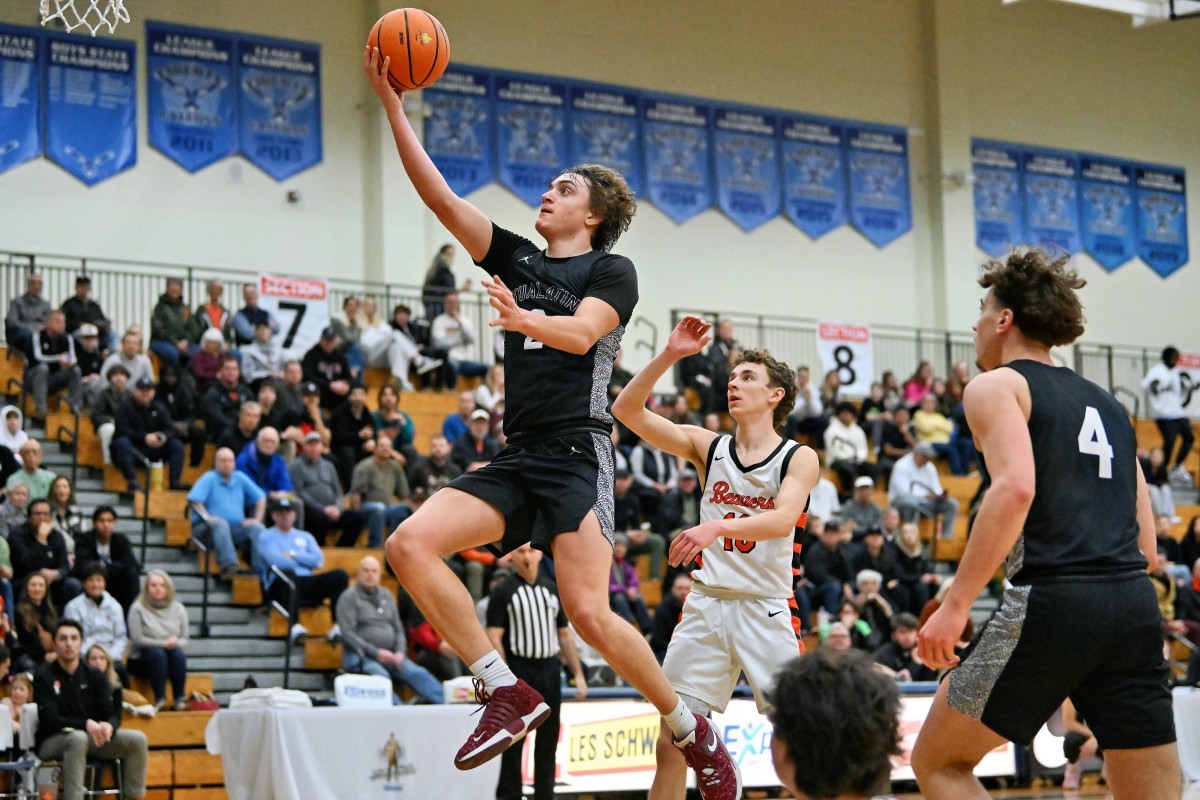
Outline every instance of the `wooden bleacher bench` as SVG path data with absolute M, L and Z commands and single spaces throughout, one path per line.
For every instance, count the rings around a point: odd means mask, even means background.
M 211 711 L 164 711 L 153 718 L 129 717 L 123 720 L 122 725 L 129 729 L 144 731 L 151 748 L 203 746 L 205 740 L 204 731 L 206 725 L 215 712 Z
M 185 690 L 189 696 L 196 691 L 206 694 L 213 693 L 213 677 L 211 673 L 201 672 L 187 674 Z M 153 703 L 153 694 L 149 679 L 130 675 L 130 689 L 140 694 L 149 701 Z

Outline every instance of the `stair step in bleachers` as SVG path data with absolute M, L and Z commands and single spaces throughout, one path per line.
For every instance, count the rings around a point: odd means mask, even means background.
M 310 637 L 322 637 L 328 634 L 333 624 L 331 610 L 328 605 L 311 608 L 302 608 L 299 612 L 299 623 L 306 628 Z M 289 632 L 289 626 L 286 618 L 272 607 L 269 618 L 268 633 L 270 637 L 279 638 L 287 636 Z
M 185 684 L 185 690 L 189 696 L 196 691 L 206 694 L 213 693 L 213 677 L 211 673 L 189 672 Z M 153 703 L 153 695 L 149 679 L 134 676 L 130 676 L 130 689 L 137 692 Z
M 330 643 L 327 639 L 320 637 L 310 637 L 305 638 L 304 645 L 304 659 L 305 669 L 312 670 L 340 670 L 342 666 L 343 645 Z

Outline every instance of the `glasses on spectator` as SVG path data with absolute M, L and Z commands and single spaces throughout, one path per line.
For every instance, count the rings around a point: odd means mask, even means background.
M 47 510 L 36 510 L 29 512 L 28 516 L 50 516 L 50 512 Z

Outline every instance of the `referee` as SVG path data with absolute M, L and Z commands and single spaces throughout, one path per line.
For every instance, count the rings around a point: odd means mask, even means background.
M 561 700 L 561 674 L 559 663 L 560 656 L 574 672 L 578 699 L 586 697 L 586 683 L 573 638 L 553 579 L 538 573 L 542 553 L 526 543 L 513 552 L 510 557 L 516 573 L 491 590 L 487 613 L 487 632 L 498 653 L 505 658 L 512 672 L 539 693 L 550 707 L 550 715 L 537 731 L 534 756 L 534 800 L 554 800 L 555 754 L 558 741 Z M 522 747 L 513 746 L 503 752 L 496 796 L 497 800 L 522 800 L 521 760 Z

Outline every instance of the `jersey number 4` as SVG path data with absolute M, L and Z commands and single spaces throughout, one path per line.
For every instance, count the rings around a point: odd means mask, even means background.
M 1083 423 L 1078 435 L 1078 447 L 1080 452 L 1086 455 L 1099 457 L 1099 478 L 1104 479 L 1112 479 L 1113 448 L 1110 444 L 1098 410 L 1094 407 L 1086 406 Z
M 723 550 L 727 552 L 731 552 L 735 550 L 744 554 L 751 552 L 756 546 L 758 541 L 739 539 L 733 539 L 729 537 L 723 537 Z M 731 519 L 738 515 L 730 511 L 725 517 L 725 519 Z M 744 518 L 749 515 L 739 515 Z

